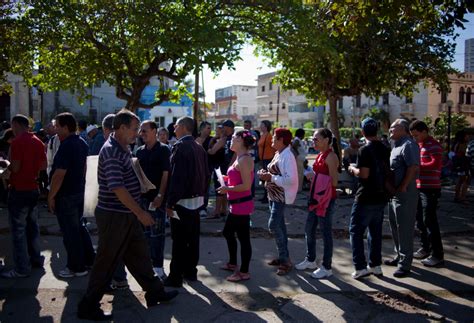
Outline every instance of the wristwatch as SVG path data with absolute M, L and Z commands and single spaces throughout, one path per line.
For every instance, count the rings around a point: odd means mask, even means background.
M 161 192 L 160 194 L 159 192 L 156 197 L 161 198 L 162 196 Z

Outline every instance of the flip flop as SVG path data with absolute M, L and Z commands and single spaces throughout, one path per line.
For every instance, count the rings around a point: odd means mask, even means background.
M 250 275 L 249 273 L 245 273 L 237 272 L 227 277 L 227 281 L 233 282 L 237 282 L 241 281 L 248 280 L 250 279 Z
M 280 266 L 281 263 L 279 259 L 274 259 L 270 261 L 267 264 L 271 266 Z
M 220 269 L 228 271 L 230 271 L 234 272 L 237 267 L 238 266 L 228 263 L 226 263 L 226 264 L 220 267 Z

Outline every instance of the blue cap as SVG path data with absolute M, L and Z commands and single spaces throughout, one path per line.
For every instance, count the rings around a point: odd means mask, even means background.
M 378 122 L 372 118 L 368 117 L 361 122 L 361 127 L 364 132 L 377 132 L 378 130 Z

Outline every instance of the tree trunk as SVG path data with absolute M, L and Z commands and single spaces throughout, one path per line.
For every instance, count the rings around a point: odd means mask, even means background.
M 194 121 L 195 119 L 196 124 L 198 123 L 199 113 L 199 69 L 200 68 L 196 67 L 195 71 L 194 96 L 193 115 Z
M 331 130 L 338 141 L 338 143 L 340 143 L 339 122 L 337 110 L 337 97 L 333 96 L 329 97 L 330 118 L 330 126 Z

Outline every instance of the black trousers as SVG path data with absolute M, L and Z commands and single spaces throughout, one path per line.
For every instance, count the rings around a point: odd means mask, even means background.
M 117 266 L 121 259 L 132 275 L 147 294 L 146 296 L 159 295 L 163 292 L 163 286 L 159 278 L 155 276 L 152 267 L 152 263 L 148 246 L 142 227 L 135 215 L 131 213 L 123 213 L 106 211 L 96 208 L 95 214 L 98 230 L 98 248 L 94 264 L 90 275 L 88 287 L 83 301 L 92 306 L 97 306 L 102 298 L 108 284 L 111 280 Z
M 250 260 L 251 260 L 252 250 L 250 238 L 250 215 L 239 215 L 229 214 L 226 220 L 223 232 L 224 237 L 226 238 L 229 252 L 229 264 L 237 265 L 237 242 L 235 237 L 236 233 L 240 243 L 241 249 L 241 261 L 240 272 L 244 273 L 248 273 Z
M 431 253 L 435 257 L 439 259 L 444 259 L 444 254 L 440 231 L 437 216 L 437 212 L 438 200 L 440 196 L 440 189 L 419 189 L 419 195 L 418 208 L 416 218 L 417 229 L 419 229 L 421 238 L 421 245 L 423 249 Z
M 195 279 L 197 275 L 197 266 L 199 259 L 200 229 L 200 221 L 199 210 L 191 210 L 178 205 L 177 205 L 175 209 L 180 219 L 171 218 L 171 225 L 172 247 L 172 257 L 170 265 L 170 270 L 169 279 L 178 283 L 182 282 L 183 277 L 193 279 Z

